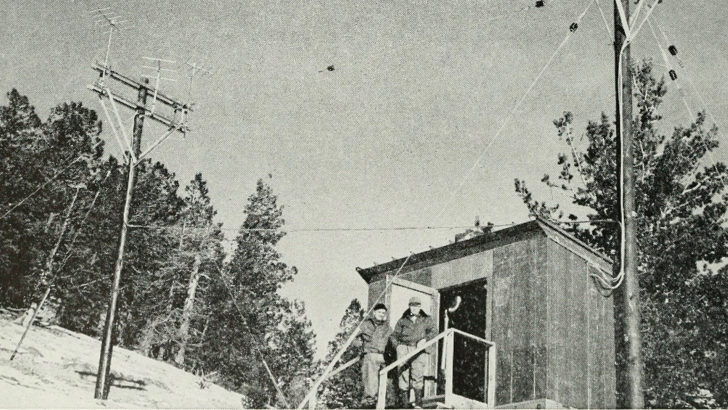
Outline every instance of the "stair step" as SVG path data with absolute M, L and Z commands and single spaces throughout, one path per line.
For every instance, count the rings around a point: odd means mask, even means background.
M 423 409 L 438 409 L 453 408 L 450 406 L 446 406 L 444 403 L 444 395 L 438 395 L 434 396 L 431 396 L 423 398 Z

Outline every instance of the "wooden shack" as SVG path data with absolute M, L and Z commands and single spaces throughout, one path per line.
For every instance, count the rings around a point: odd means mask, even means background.
M 615 358 L 613 304 L 612 298 L 602 293 L 592 274 L 611 273 L 611 265 L 608 259 L 554 224 L 542 219 L 532 221 L 412 255 L 397 276 L 393 278 L 406 258 L 356 271 L 369 284 L 369 305 L 387 288 L 383 302 L 390 307 L 391 326 L 403 314 L 410 296 L 417 294 L 426 300 L 422 307 L 435 317 L 443 331 L 445 311 L 457 299 L 462 301 L 455 311 L 447 313 L 450 326 L 494 342 L 496 346 L 495 405 L 504 408 L 545 408 L 550 407 L 615 408 Z M 482 402 L 487 390 L 486 359 L 464 341 L 456 346 L 455 387 L 461 389 L 461 394 Z M 426 394 L 436 394 L 438 388 L 438 359 L 436 354 L 431 361 L 431 377 Z M 387 279 L 393 284 L 387 287 Z

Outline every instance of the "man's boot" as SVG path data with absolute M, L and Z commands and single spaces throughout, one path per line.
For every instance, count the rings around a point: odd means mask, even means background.
M 415 395 L 415 401 L 414 408 L 420 408 L 421 410 L 423 403 L 423 390 L 419 389 L 414 389 Z
M 400 391 L 399 402 L 399 408 L 404 409 L 408 409 L 412 408 L 410 405 L 410 400 L 409 390 L 404 390 L 406 391 Z

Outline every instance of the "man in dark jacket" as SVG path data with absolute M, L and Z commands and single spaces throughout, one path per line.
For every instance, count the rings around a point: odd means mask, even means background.
M 409 302 L 409 308 L 398 321 L 390 339 L 396 348 L 398 358 L 403 357 L 437 335 L 437 329 L 433 321 L 421 308 L 421 300 L 417 297 L 412 297 Z M 415 406 L 421 407 L 424 390 L 424 385 L 423 381 L 429 360 L 429 353 L 425 350 L 400 367 L 399 385 L 400 393 L 400 405 L 404 408 L 409 407 L 410 389 L 414 389 L 415 397 Z
M 355 346 L 360 346 L 362 350 L 362 359 L 361 363 L 362 381 L 364 392 L 362 400 L 362 407 L 366 407 L 373 406 L 376 402 L 379 383 L 379 372 L 385 363 L 384 356 L 385 349 L 389 340 L 391 330 L 387 322 L 387 309 L 384 304 L 378 303 L 373 310 L 373 316 L 364 321 L 361 326 L 360 333 L 354 343 Z

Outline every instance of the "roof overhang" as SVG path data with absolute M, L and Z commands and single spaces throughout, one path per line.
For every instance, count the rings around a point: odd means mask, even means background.
M 398 271 L 407 272 L 446 262 L 529 238 L 538 235 L 543 235 L 577 253 L 585 258 L 588 262 L 606 273 L 611 273 L 611 260 L 564 230 L 556 224 L 539 217 L 534 220 L 513 226 L 504 229 L 418 253 L 368 268 L 356 268 L 357 273 L 369 284 L 373 277 L 379 274 Z

